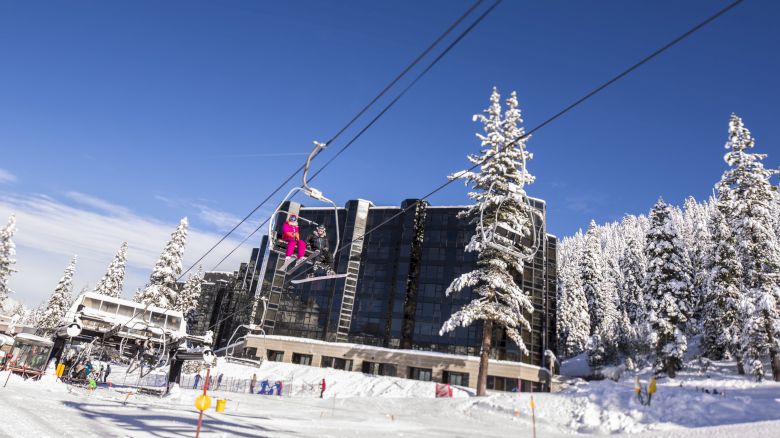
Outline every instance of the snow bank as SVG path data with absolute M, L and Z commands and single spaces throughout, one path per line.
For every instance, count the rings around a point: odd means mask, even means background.
M 258 382 L 265 380 L 272 382 L 279 380 L 292 387 L 291 396 L 319 396 L 319 387 L 323 378 L 326 382 L 325 398 L 366 397 L 400 397 L 435 398 L 435 383 L 384 376 L 373 376 L 362 373 L 277 362 L 264 361 L 260 367 L 256 367 L 226 362 L 224 358 L 219 358 L 217 366 L 211 369 L 211 375 L 216 376 L 223 373 L 223 378 L 250 379 L 256 374 Z M 453 397 L 467 397 L 474 394 L 471 389 L 453 386 Z
M 591 377 L 594 373 L 588 362 L 587 352 L 584 352 L 562 362 L 560 369 L 560 374 L 569 377 Z

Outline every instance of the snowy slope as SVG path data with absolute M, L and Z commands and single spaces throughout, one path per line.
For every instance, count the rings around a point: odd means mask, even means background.
M 203 437 L 308 436 L 429 436 L 435 437 L 530 436 L 532 424 L 530 401 L 533 395 L 538 436 L 547 438 L 599 435 L 630 437 L 774 437 L 780 429 L 780 384 L 772 382 L 756 383 L 733 373 L 733 364 L 717 363 L 710 372 L 685 371 L 675 380 L 659 379 L 659 388 L 651 406 L 640 406 L 633 392 L 633 376 L 626 376 L 618 382 L 608 380 L 592 382 L 576 380 L 559 393 L 518 394 L 498 393 L 485 397 L 433 398 L 430 383 L 270 362 L 258 368 L 221 363 L 213 371 L 237 378 L 252 374 L 294 381 L 319 381 L 324 375 L 332 392 L 321 400 L 308 393 L 289 397 L 266 396 L 218 391 L 212 393 L 213 397 L 229 399 L 226 413 L 215 413 L 214 404 L 207 414 Z M 200 391 L 181 389 L 164 398 L 135 394 L 129 396 L 120 390 L 99 389 L 93 393 L 56 382 L 47 377 L 41 382 L 25 381 L 12 375 L 6 388 L 0 388 L 0 436 L 70 437 L 151 436 L 159 437 L 192 436 L 197 415 L 192 403 Z M 7 374 L 0 371 L 0 382 L 4 382 Z

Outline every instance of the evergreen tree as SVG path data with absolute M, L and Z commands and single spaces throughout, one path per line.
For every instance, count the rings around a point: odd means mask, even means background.
M 699 333 L 699 316 L 701 312 L 702 301 L 711 271 L 711 244 L 712 240 L 708 226 L 709 212 L 706 204 L 700 204 L 692 197 L 688 197 L 685 202 L 685 226 L 690 237 L 686 245 L 686 250 L 691 268 L 693 287 L 688 306 L 692 311 L 692 321 L 688 323 L 689 333 Z
M 689 318 L 691 309 L 687 307 L 692 287 L 690 272 L 682 245 L 678 237 L 678 232 L 672 221 L 672 209 L 660 199 L 650 213 L 651 227 L 647 233 L 645 253 L 648 260 L 648 265 L 644 283 L 644 293 L 649 302 L 649 311 L 648 320 L 653 331 L 653 339 L 655 346 L 657 372 L 665 372 L 672 378 L 682 367 L 683 356 L 687 348 L 687 339 L 685 333 L 685 325 Z
M 123 242 L 118 252 L 109 266 L 106 273 L 96 285 L 95 292 L 116 298 L 120 297 L 122 292 L 124 280 L 128 246 L 127 242 Z
M 617 313 L 614 298 L 609 292 L 606 286 L 605 272 L 602 262 L 601 245 L 597 226 L 592 220 L 586 234 L 583 254 L 580 260 L 580 270 L 584 293 L 588 303 L 590 318 L 591 337 L 588 344 L 588 353 L 590 365 L 602 365 L 614 357 L 616 346 Z
M 735 237 L 726 220 L 731 202 L 727 199 L 729 192 L 725 191 L 718 199 L 717 208 L 710 217 L 710 231 L 713 243 L 713 260 L 703 301 L 703 335 L 702 344 L 705 355 L 714 360 L 721 360 L 725 358 L 736 358 L 741 362 L 739 338 L 742 326 L 740 311 L 740 303 L 742 299 L 742 268 L 737 255 Z
M 30 311 L 23 303 L 10 299 L 5 302 L 5 307 L 1 308 L 4 314 L 12 318 L 17 317 L 17 321 L 20 323 L 26 319 Z
M 644 235 L 635 216 L 628 215 L 623 219 L 621 228 L 625 243 L 622 254 L 619 256 L 618 265 L 621 275 L 618 287 L 619 303 L 619 310 L 621 318 L 625 321 L 619 342 L 619 349 L 628 357 L 636 359 L 639 352 L 643 351 L 646 346 L 646 338 L 644 334 L 648 331 L 645 326 L 646 320 L 645 303 L 643 289 L 643 281 L 647 263 L 644 254 Z
M 642 231 L 638 228 L 637 217 L 628 215 L 623 220 L 625 233 L 626 245 L 620 259 L 619 264 L 622 275 L 622 281 L 620 285 L 620 291 L 621 301 L 630 322 L 634 326 L 642 322 L 645 314 L 644 308 L 643 281 L 647 265 L 647 261 L 644 252 L 644 236 L 638 236 Z
M 15 245 L 12 240 L 16 227 L 15 215 L 11 215 L 6 226 L 0 230 L 0 308 L 2 308 L 3 304 L 12 291 L 10 289 L 8 284 L 11 275 L 14 271 L 13 266 L 16 262 L 15 257 Z
M 55 330 L 61 323 L 72 302 L 72 291 L 73 287 L 72 282 L 75 271 L 77 258 L 75 255 L 66 269 L 65 268 L 64 274 L 48 301 L 40 316 L 36 316 L 37 321 L 37 326 L 43 334 L 49 334 Z
M 176 304 L 176 282 L 182 271 L 182 258 L 186 244 L 188 221 L 185 216 L 181 221 L 166 245 L 151 275 L 149 284 L 143 289 L 139 290 L 134 298 L 136 302 L 144 303 L 163 308 L 170 308 Z
M 479 172 L 464 171 L 451 175 L 451 179 L 462 179 L 474 189 L 468 195 L 477 202 L 461 213 L 460 217 L 470 219 L 476 230 L 465 250 L 478 253 L 476 269 L 457 277 L 446 290 L 447 295 L 470 288 L 477 297 L 452 315 L 444 324 L 440 331 L 442 335 L 459 327 L 466 327 L 477 321 L 483 321 L 483 336 L 477 387 L 477 395 L 485 395 L 488 361 L 494 324 L 502 328 L 523 353 L 529 352 L 521 336 L 521 330 L 531 330 L 530 324 L 523 314 L 533 312 L 533 305 L 528 293 L 522 290 L 520 279 L 523 272 L 524 261 L 508 253 L 487 245 L 483 238 L 482 227 L 489 228 L 497 221 L 530 236 L 532 224 L 530 220 L 533 216 L 525 199 L 524 185 L 533 182 L 534 178 L 526 172 L 525 163 L 533 157 L 525 149 L 524 129 L 518 126 L 522 121 L 515 92 L 506 101 L 507 109 L 502 118 L 499 92 L 494 87 L 490 107 L 484 111 L 485 115 L 477 115 L 473 118 L 483 123 L 485 135 L 476 134 L 481 141 L 481 155 L 471 155 L 467 158 L 471 163 L 479 164 Z M 499 236 L 494 236 L 497 242 L 512 245 Z
M 576 237 L 565 239 L 559 252 L 558 287 L 557 310 L 557 329 L 559 344 L 563 357 L 572 357 L 584 351 L 590 335 L 590 319 L 587 302 L 579 273 L 579 262 L 580 252 L 577 244 L 580 239 Z M 579 231 L 577 236 L 582 237 Z
M 182 289 L 182 291 L 178 294 L 175 309 L 183 312 L 186 314 L 188 310 L 196 308 L 200 297 L 203 278 L 203 274 L 202 267 L 200 266 L 195 274 L 190 274 Z
M 724 158 L 730 167 L 723 175 L 718 185 L 719 191 L 730 192 L 729 221 L 732 229 L 736 236 L 737 250 L 742 263 L 745 294 L 744 310 L 747 317 L 740 341 L 753 374 L 759 379 L 763 377 L 762 358 L 769 354 L 774 380 L 780 381 L 780 350 L 778 346 L 780 326 L 780 313 L 777 308 L 780 301 L 780 243 L 776 234 L 778 216 L 776 198 L 769 179 L 778 172 L 764 168 L 762 160 L 766 155 L 748 152 L 756 144 L 740 118 L 732 114 L 729 127 L 729 140 L 726 144 L 727 153 Z

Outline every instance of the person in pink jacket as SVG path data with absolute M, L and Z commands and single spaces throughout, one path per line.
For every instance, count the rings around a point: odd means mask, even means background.
M 290 215 L 287 221 L 283 224 L 282 231 L 282 240 L 287 241 L 286 256 L 287 259 L 291 259 L 297 245 L 297 256 L 299 260 L 305 258 L 306 243 L 300 237 L 297 215 Z

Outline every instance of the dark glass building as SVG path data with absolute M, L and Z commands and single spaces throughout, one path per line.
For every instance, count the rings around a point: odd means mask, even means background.
M 249 262 L 242 264 L 239 270 L 225 277 L 206 281 L 213 283 L 200 306 L 201 318 L 214 328 L 217 346 L 224 346 L 237 327 L 252 321 L 264 328 L 266 334 L 301 337 L 333 342 L 347 342 L 391 348 L 414 349 L 476 356 L 480 349 L 482 330 L 481 322 L 441 336 L 438 331 L 451 314 L 474 298 L 468 289 L 448 296 L 444 293 L 453 279 L 475 268 L 476 254 L 463 252 L 475 228 L 456 216 L 464 206 L 432 206 L 407 199 L 398 207 L 378 207 L 365 200 L 351 200 L 342 208 L 309 208 L 293 203 L 283 206 L 282 211 L 298 213 L 301 218 L 301 233 L 304 240 L 318 223 L 326 225 L 332 251 L 338 246 L 334 267 L 337 273 L 347 274 L 346 278 L 317 281 L 292 285 L 289 280 L 307 275 L 304 267 L 287 277 L 278 269 L 285 256 L 275 251 L 265 254 L 268 236 L 264 237 L 260 249 L 255 249 Z M 495 329 L 491 357 L 541 366 L 545 350 L 556 350 L 555 318 L 556 276 L 556 238 L 545 233 L 545 202 L 534 199 L 533 204 L 541 214 L 536 226 L 541 238 L 540 247 L 520 279 L 525 290 L 531 291 L 535 312 L 525 315 L 533 330 L 522 334 L 530 354 L 522 355 L 501 329 Z M 254 314 L 250 318 L 253 297 L 262 298 Z M 280 213 L 277 228 L 278 232 L 288 213 Z M 336 223 L 340 232 L 340 241 L 336 242 Z M 368 231 L 366 239 L 358 239 Z

